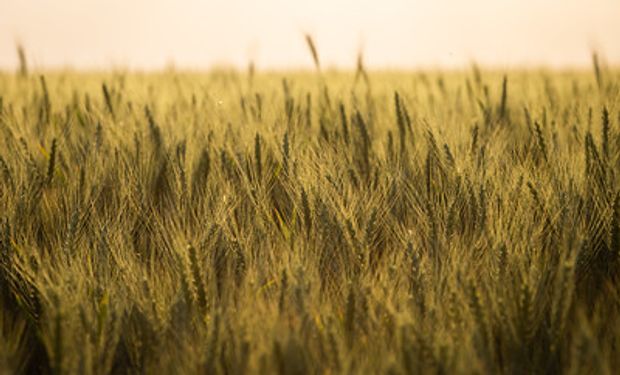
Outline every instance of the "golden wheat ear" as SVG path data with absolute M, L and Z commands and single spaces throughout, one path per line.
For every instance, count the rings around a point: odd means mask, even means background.
M 321 70 L 319 57 L 315 42 L 314 43 L 313 37 L 309 34 L 305 34 L 305 39 L 312 56 L 316 69 Z

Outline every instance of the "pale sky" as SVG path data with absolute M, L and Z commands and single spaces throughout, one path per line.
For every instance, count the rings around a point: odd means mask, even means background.
M 213 66 L 230 65 L 245 67 L 252 59 L 258 68 L 305 68 L 313 65 L 303 37 L 306 32 L 314 36 L 323 66 L 354 68 L 358 49 L 363 48 L 366 64 L 373 68 L 463 67 L 475 60 L 478 64 L 504 68 L 521 66 L 576 67 L 591 65 L 591 50 L 597 50 L 607 63 L 620 65 L 620 0 L 260 0 L 0 0 L 0 69 L 14 69 L 17 65 L 15 46 L 18 41 L 24 44 L 31 65 L 38 68 L 72 67 L 82 69 L 128 68 L 133 69 L 161 69 L 172 63 L 179 68 L 206 69 Z

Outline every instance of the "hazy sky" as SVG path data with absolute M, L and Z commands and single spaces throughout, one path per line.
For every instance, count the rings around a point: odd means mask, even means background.
M 590 51 L 596 48 L 608 63 L 620 64 L 620 0 L 247 0 L 0 0 L 0 68 L 11 69 L 17 65 L 15 45 L 18 40 L 25 45 L 32 66 L 49 68 L 69 66 L 81 68 L 125 67 L 143 69 L 159 69 L 173 62 L 177 67 L 200 68 L 229 64 L 245 67 L 251 58 L 258 68 L 291 68 L 311 66 L 311 59 L 303 39 L 304 31 L 314 35 L 323 65 L 354 67 L 357 51 L 363 48 L 367 65 L 374 67 L 451 67 L 468 64 L 473 60 L 485 65 L 512 67 L 522 64 L 558 67 L 590 65 Z

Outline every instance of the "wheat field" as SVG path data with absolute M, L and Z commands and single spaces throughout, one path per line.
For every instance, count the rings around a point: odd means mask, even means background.
M 112 73 L 45 72 L 0 73 L 0 374 L 105 374 L 614 374 L 620 366 L 620 71 L 598 66 L 586 71 L 491 71 L 475 67 L 458 71 L 366 71 L 361 64 L 356 72 L 320 70 L 315 50 L 316 72 L 247 72 L 222 69 L 210 72 Z

